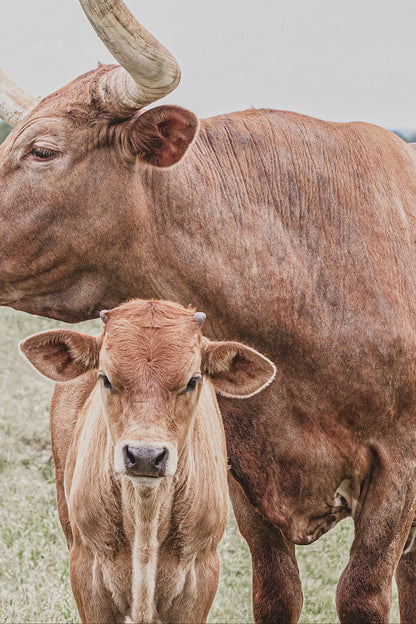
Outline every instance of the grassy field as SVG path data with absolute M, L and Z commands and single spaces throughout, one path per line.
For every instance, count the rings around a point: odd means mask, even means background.
M 29 334 L 60 325 L 51 321 L 0 308 L 0 391 L 2 397 L 0 419 L 0 622 L 77 622 L 78 618 L 69 583 L 67 549 L 59 524 L 56 507 L 53 467 L 49 459 L 49 442 L 48 409 L 53 384 L 36 374 L 18 354 L 17 343 Z M 305 599 L 301 623 L 328 623 L 337 621 L 334 603 L 336 583 L 343 568 L 346 564 L 353 533 L 352 521 L 347 520 L 312 546 L 297 548 Z M 250 557 L 247 546 L 238 533 L 232 516 L 226 534 L 220 546 L 222 566 L 220 587 L 210 615 L 210 622 L 219 624 L 252 622 Z M 83 332 L 98 333 L 100 325 L 97 321 L 78 325 Z M 398 622 L 397 599 L 395 593 L 391 622 Z

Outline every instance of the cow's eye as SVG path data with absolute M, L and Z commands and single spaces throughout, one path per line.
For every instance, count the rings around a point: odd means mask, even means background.
M 202 375 L 198 374 L 192 377 L 183 391 L 182 394 L 187 394 L 188 392 L 192 392 L 196 387 L 198 383 L 202 383 Z
M 108 378 L 104 373 L 100 372 L 98 374 L 98 379 L 103 381 L 103 385 L 110 393 L 114 393 L 114 389 L 111 383 Z
M 39 146 L 35 146 L 26 154 L 26 158 L 32 158 L 33 160 L 42 161 L 50 160 L 56 157 L 58 153 L 57 151 L 49 148 Z

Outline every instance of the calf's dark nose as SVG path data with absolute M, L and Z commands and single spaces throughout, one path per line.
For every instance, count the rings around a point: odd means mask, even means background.
M 128 445 L 123 447 L 124 461 L 127 474 L 131 476 L 160 477 L 164 476 L 166 471 L 166 466 L 169 455 L 168 449 L 164 447 L 142 446 L 136 447 Z

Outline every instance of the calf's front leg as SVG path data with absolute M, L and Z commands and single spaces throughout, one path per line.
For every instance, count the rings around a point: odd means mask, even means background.
M 205 624 L 218 587 L 220 565 L 215 543 L 204 552 L 198 553 L 196 560 L 179 563 L 174 553 L 164 552 L 160 559 L 157 592 L 157 608 L 162 622 L 188 624 Z
M 82 624 L 121 624 L 125 622 L 125 614 L 122 614 L 114 602 L 110 592 L 104 584 L 101 571 L 98 565 L 94 566 L 94 557 L 82 546 L 75 545 L 71 548 L 70 557 L 70 579 L 73 592 Z

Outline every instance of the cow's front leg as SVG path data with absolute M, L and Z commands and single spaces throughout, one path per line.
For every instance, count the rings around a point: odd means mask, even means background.
M 391 588 L 393 575 L 408 534 L 412 517 L 412 505 L 414 498 L 414 484 L 411 475 L 405 473 L 399 466 L 402 461 L 398 458 L 387 457 L 386 453 L 374 451 L 374 457 L 371 475 L 363 488 L 354 519 L 355 525 L 355 537 L 352 545 L 349 562 L 342 575 L 338 585 L 336 598 L 338 614 L 341 624 L 388 623 L 391 604 Z
M 230 475 L 229 480 L 230 494 L 239 529 L 249 545 L 252 557 L 253 577 L 253 603 L 254 619 L 257 624 L 289 624 L 296 623 L 299 619 L 303 603 L 303 598 L 294 545 L 286 541 L 279 530 L 270 527 L 267 523 L 252 506 L 245 495 L 240 485 Z
M 416 515 L 414 515 L 411 528 L 402 554 L 399 561 L 396 572 L 396 580 L 398 588 L 400 613 L 400 620 L 402 624 L 413 624 L 415 620 L 416 606 Z

